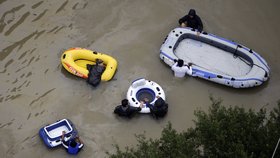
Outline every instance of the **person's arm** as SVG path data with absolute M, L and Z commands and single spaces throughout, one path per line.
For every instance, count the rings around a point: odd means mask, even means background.
M 129 111 L 132 113 L 141 111 L 142 110 L 141 103 L 139 107 L 135 107 L 131 106 L 129 107 Z
M 142 109 L 145 103 L 144 101 L 140 101 L 140 106 L 138 106 Z
M 62 134 L 61 139 L 64 141 L 65 136 L 66 132 L 64 131 L 62 131 Z
M 81 144 L 83 144 L 83 142 L 78 135 L 77 137 L 76 135 L 77 141 Z
M 172 65 L 171 69 L 174 71 L 175 71 L 177 64 L 177 62 L 176 62 Z
M 144 98 L 144 101 L 141 101 L 142 105 L 143 108 L 144 105 L 143 104 L 147 105 L 145 106 L 149 108 L 151 107 L 151 104 L 150 104 L 148 99 L 146 98 Z
M 79 145 L 78 148 L 81 149 L 84 145 L 83 141 L 81 140 L 79 136 L 76 136 L 76 140 Z
M 185 66 L 185 69 L 187 70 L 185 70 L 188 75 L 192 76 L 192 66 Z
M 66 143 L 64 139 L 65 137 L 65 133 L 67 132 L 63 131 L 62 132 L 61 141 L 63 146 L 67 149 L 68 149 L 68 145 Z
M 116 108 L 115 106 L 114 113 L 117 114 L 119 113 L 119 106 L 117 106 Z
M 198 31 L 201 33 L 203 29 L 203 24 L 200 17 L 198 16 L 196 16 L 196 19 L 198 23 Z
M 185 23 L 187 20 L 188 15 L 183 16 L 185 17 L 180 18 L 178 22 L 180 26 L 181 25 L 183 24 L 181 23 Z

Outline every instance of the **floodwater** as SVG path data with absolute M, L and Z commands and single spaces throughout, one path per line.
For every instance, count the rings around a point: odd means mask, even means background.
M 106 157 L 105 152 L 114 150 L 112 144 L 118 143 L 122 147 L 136 145 L 134 134 L 139 134 L 145 131 L 147 136 L 154 138 L 159 137 L 161 131 L 168 121 L 172 123 L 174 128 L 180 131 L 185 130 L 193 125 L 194 110 L 198 109 L 207 110 L 210 104 L 209 95 L 223 99 L 225 105 L 236 105 L 257 110 L 264 106 L 269 109 L 274 108 L 279 97 L 280 85 L 280 67 L 279 63 L 280 55 L 280 17 L 280 0 L 226 0 L 175 0 L 171 1 L 167 0 L 106 0 L 0 0 L 0 141 L 0 157 L 40 157 L 44 158 L 53 157 L 67 157 L 67 153 L 61 148 L 47 149 L 38 135 L 38 130 L 43 126 L 63 118 L 70 118 L 77 127 L 85 145 L 84 150 L 77 157 Z M 159 60 L 159 49 L 164 39 L 171 29 L 177 26 L 178 19 L 187 13 L 190 8 L 195 8 L 202 19 L 207 32 L 235 41 L 255 50 L 265 58 L 271 69 L 271 79 L 261 86 L 249 89 L 234 89 L 196 78 L 188 78 L 180 79 L 174 78 L 171 69 Z M 116 117 L 112 112 L 114 107 L 126 96 L 126 92 L 132 81 L 141 77 L 152 80 L 160 84 L 165 91 L 169 107 L 168 115 L 162 119 L 156 120 L 148 115 L 138 115 L 129 120 Z M 82 79 L 74 76 L 64 70 L 60 62 L 61 53 L 70 47 L 82 47 L 108 54 L 117 59 L 119 63 L 118 70 L 112 81 L 102 83 L 96 88 L 91 87 Z

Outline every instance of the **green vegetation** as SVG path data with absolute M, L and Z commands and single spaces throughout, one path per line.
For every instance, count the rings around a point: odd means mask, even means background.
M 116 144 L 116 153 L 106 153 L 112 158 L 129 158 L 134 157 L 157 158 L 169 157 L 170 158 L 193 157 L 227 157 L 264 158 L 271 157 L 273 153 L 280 135 L 280 101 L 278 104 L 271 112 L 267 113 L 265 107 L 256 112 L 251 109 L 247 111 L 243 108 L 237 107 L 231 107 L 227 108 L 222 105 L 222 101 L 217 99 L 210 98 L 212 103 L 210 107 L 208 113 L 200 110 L 195 111 L 196 120 L 194 127 L 180 133 L 173 129 L 170 122 L 163 130 L 159 139 L 146 139 L 145 134 L 135 135 L 138 142 L 137 146 L 133 148 L 127 147 L 123 152 Z M 280 146 L 273 157 L 280 157 Z

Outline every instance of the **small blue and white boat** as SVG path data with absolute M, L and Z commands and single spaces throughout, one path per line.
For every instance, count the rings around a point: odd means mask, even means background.
M 182 59 L 186 63 L 192 63 L 192 69 L 193 71 L 191 76 L 198 77 L 221 84 L 236 88 L 245 88 L 259 86 L 269 78 L 270 69 L 266 61 L 257 53 L 255 51 L 235 42 L 204 32 L 197 36 L 197 30 L 189 28 L 175 28 L 169 33 L 160 49 L 160 57 L 165 63 L 171 67 L 174 63 L 174 60 Z
M 47 147 L 52 148 L 58 146 L 62 144 L 61 140 L 62 132 L 65 131 L 65 136 L 64 140 L 67 141 L 76 136 L 77 135 L 77 131 L 74 126 L 72 122 L 68 119 L 63 119 L 54 123 L 43 127 L 39 130 L 39 134 L 42 139 Z

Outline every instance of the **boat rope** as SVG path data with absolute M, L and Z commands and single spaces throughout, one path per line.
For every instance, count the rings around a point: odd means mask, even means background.
M 267 71 L 262 67 L 254 63 L 251 63 L 240 56 L 238 56 L 236 52 L 237 52 L 238 48 L 242 48 L 242 46 L 238 44 L 236 48 L 234 53 L 233 54 L 233 58 L 237 58 L 237 57 L 246 64 L 247 64 L 247 65 L 252 67 L 253 65 L 258 67 L 262 69 L 267 73 Z
M 238 58 L 246 64 L 252 67 L 253 65 L 258 67 L 263 70 L 267 73 L 267 71 L 262 67 L 254 63 L 251 63 L 247 61 L 241 57 L 239 56 Z

